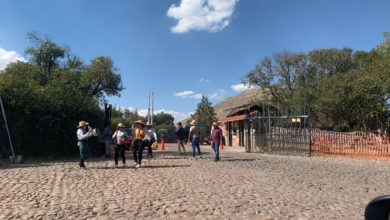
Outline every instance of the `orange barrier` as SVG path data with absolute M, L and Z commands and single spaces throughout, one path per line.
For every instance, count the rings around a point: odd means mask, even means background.
M 338 132 L 322 131 L 315 130 L 311 132 L 312 150 L 312 154 L 315 156 L 324 156 L 347 157 L 367 159 L 380 160 L 390 160 L 390 154 L 389 150 L 390 146 L 390 137 L 383 137 L 375 134 L 359 132 L 347 133 Z

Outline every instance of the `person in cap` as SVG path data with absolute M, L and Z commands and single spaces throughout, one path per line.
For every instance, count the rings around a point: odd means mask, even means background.
M 178 122 L 176 131 L 178 148 L 179 152 L 179 154 L 182 154 L 181 151 L 181 146 L 183 149 L 183 155 L 184 153 L 185 155 L 184 139 L 185 133 L 184 135 L 185 131 L 183 127 L 182 128 L 182 123 L 180 122 Z
M 210 137 L 212 143 L 213 149 L 215 153 L 215 162 L 219 161 L 219 148 L 220 144 L 222 144 L 223 139 L 222 130 L 223 129 L 219 128 L 219 123 L 217 122 L 213 122 L 212 124 L 213 126 L 212 133 Z
M 128 139 L 128 133 L 123 130 L 125 126 L 121 123 L 119 123 L 117 127 L 118 127 L 118 131 L 117 129 L 111 138 L 116 139 L 115 146 L 115 168 L 119 167 L 118 166 L 118 162 L 119 152 L 121 155 L 122 159 L 123 167 L 125 167 L 125 161 L 126 163 L 125 154 L 125 141 L 129 140 Z
M 88 123 L 84 121 L 80 121 L 78 126 L 77 129 L 77 134 L 78 144 L 80 152 L 80 160 L 79 165 L 81 168 L 85 168 L 85 163 L 84 165 L 85 160 L 90 158 L 92 156 L 91 155 L 88 143 L 88 138 L 89 138 L 93 135 L 93 131 L 90 127 L 88 131 L 85 130 L 88 125 Z
M 195 159 L 196 151 L 195 153 L 195 148 L 197 148 L 199 157 L 200 158 L 202 157 L 201 154 L 199 143 L 200 143 L 200 137 L 201 135 L 199 126 L 197 125 L 195 120 L 194 119 L 191 123 L 191 126 L 188 138 L 188 143 L 192 143 L 192 159 Z
M 142 154 L 145 144 L 144 140 L 145 136 L 145 127 L 144 123 L 140 120 L 138 120 L 134 122 L 133 123 L 136 128 L 135 127 L 133 146 L 133 153 L 134 161 L 135 161 L 133 165 L 134 166 L 138 169 L 141 165 L 142 161 Z
M 144 137 L 145 146 L 149 147 L 148 148 L 148 152 L 147 157 L 149 159 L 153 158 L 152 148 L 153 142 L 154 144 L 157 140 L 157 136 L 155 130 L 149 122 L 144 126 L 146 127 L 145 132 L 145 139 Z

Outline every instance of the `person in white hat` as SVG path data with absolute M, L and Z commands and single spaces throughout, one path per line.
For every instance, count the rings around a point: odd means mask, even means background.
M 80 121 L 78 126 L 77 129 L 77 134 L 78 144 L 80 152 L 80 160 L 79 165 L 81 168 L 85 168 L 85 163 L 84 165 L 85 160 L 90 158 L 92 156 L 91 155 L 88 143 L 88 138 L 89 138 L 93 135 L 93 131 L 90 127 L 88 131 L 85 131 L 85 129 L 88 125 L 88 123 L 84 121 Z
M 202 157 L 199 144 L 200 144 L 200 129 L 198 125 L 197 125 L 195 120 L 194 119 L 191 123 L 191 126 L 188 138 L 188 143 L 192 143 L 192 151 L 193 149 L 192 155 L 192 159 L 195 159 L 196 151 L 195 153 L 195 148 L 197 148 L 198 152 L 199 158 L 203 158 Z
M 149 147 L 148 148 L 148 152 L 147 157 L 149 159 L 153 158 L 152 148 L 153 142 L 154 144 L 157 140 L 157 136 L 155 130 L 149 122 L 144 126 L 146 127 L 145 131 L 145 146 Z
M 125 154 L 125 141 L 129 140 L 128 139 L 128 135 L 127 132 L 123 131 L 124 127 L 125 127 L 123 123 L 119 123 L 117 127 L 118 127 L 118 131 L 117 129 L 111 138 L 116 139 L 115 148 L 115 168 L 118 168 L 118 162 L 119 152 L 120 152 L 122 159 L 123 167 L 125 167 L 125 161 L 126 163 Z

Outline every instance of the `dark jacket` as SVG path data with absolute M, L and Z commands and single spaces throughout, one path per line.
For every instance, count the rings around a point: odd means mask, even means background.
M 184 140 L 184 134 L 185 132 L 182 126 L 181 126 L 177 128 L 176 131 L 177 139 L 180 140 Z

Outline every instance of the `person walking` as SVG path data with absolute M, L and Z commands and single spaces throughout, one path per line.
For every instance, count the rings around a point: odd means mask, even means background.
M 184 132 L 185 132 L 181 122 L 178 122 L 177 126 L 178 126 L 176 130 L 177 139 L 177 143 L 179 154 L 181 154 L 185 155 L 184 137 Z M 183 154 L 181 151 L 181 146 L 183 149 Z
M 77 133 L 78 144 L 80 152 L 80 160 L 79 164 L 80 168 L 86 168 L 84 163 L 87 158 L 88 160 L 91 156 L 91 155 L 88 143 L 88 138 L 89 138 L 93 135 L 93 131 L 90 127 L 88 131 L 85 130 L 88 125 L 88 123 L 84 121 L 80 121 L 78 126 Z
M 213 122 L 212 124 L 213 126 L 212 133 L 210 138 L 212 143 L 213 149 L 215 153 L 215 162 L 219 161 L 219 147 L 223 140 L 222 129 L 219 128 L 219 126 L 218 122 Z
M 144 126 L 146 126 L 145 133 L 145 139 L 144 137 L 145 146 L 149 147 L 148 148 L 148 152 L 147 157 L 148 159 L 152 159 L 153 157 L 152 146 L 157 140 L 157 136 L 155 130 L 149 122 Z
M 195 159 L 195 148 L 197 148 L 198 152 L 199 158 L 202 158 L 199 144 L 200 140 L 200 129 L 198 125 L 197 125 L 195 120 L 194 119 L 191 123 L 191 126 L 188 139 L 188 143 L 192 143 L 192 151 L 193 149 L 192 155 L 192 159 Z
M 134 166 L 137 168 L 141 167 L 142 159 L 142 155 L 145 144 L 144 140 L 145 136 L 145 127 L 144 123 L 140 120 L 138 120 L 133 123 L 135 126 L 136 127 L 135 132 L 135 137 L 133 143 L 133 153 L 134 161 L 135 161 L 133 165 Z
M 110 152 L 110 147 L 112 140 L 112 136 L 111 125 L 112 124 L 108 123 L 103 132 L 103 137 L 105 144 L 105 157 L 108 158 L 109 158 Z
M 128 139 L 128 133 L 123 130 L 125 126 L 121 123 L 119 123 L 117 127 L 118 128 L 115 132 L 112 137 L 114 139 L 116 139 L 115 146 L 115 168 L 118 168 L 118 164 L 119 152 L 121 155 L 123 167 L 125 167 L 125 161 L 126 163 L 125 154 L 125 141 L 129 140 Z

